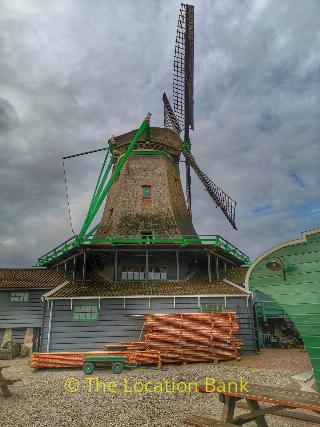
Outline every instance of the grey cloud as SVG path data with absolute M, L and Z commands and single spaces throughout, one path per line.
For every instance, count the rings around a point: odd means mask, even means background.
M 12 104 L 6 99 L 0 97 L 0 133 L 8 132 L 16 126 L 18 122 L 18 119 L 14 108 Z
M 153 113 L 152 122 L 155 126 L 162 124 L 161 92 L 171 93 L 174 43 L 179 2 L 137 1 L 90 1 L 44 2 L 34 1 L 0 2 L 2 12 L 0 20 L 0 128 L 7 132 L 0 134 L 0 266 L 30 265 L 42 254 L 70 236 L 61 160 L 61 156 L 102 147 L 111 134 L 120 134 L 138 126 L 148 110 Z M 317 0 L 302 2 L 298 0 L 270 1 L 205 0 L 195 2 L 195 131 L 192 137 L 192 150 L 199 164 L 211 178 L 238 202 L 238 232 L 233 230 L 202 188 L 197 178 L 193 175 L 193 220 L 199 234 L 221 234 L 253 257 L 277 243 L 294 238 L 302 231 L 319 225 L 318 209 L 320 178 L 318 171 L 319 159 L 320 110 L 319 93 L 320 38 L 318 34 L 320 5 Z M 66 161 L 73 221 L 78 231 L 84 218 L 103 157 L 99 154 Z M 267 205 L 272 206 L 261 215 L 254 215 L 255 210 Z M 294 174 L 305 186 L 298 186 Z

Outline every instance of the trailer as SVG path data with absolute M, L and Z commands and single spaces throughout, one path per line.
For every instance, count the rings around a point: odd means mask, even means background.
M 94 371 L 96 367 L 111 367 L 111 369 L 114 374 L 118 374 L 122 373 L 124 368 L 130 366 L 126 364 L 126 357 L 119 355 L 89 355 L 84 357 L 83 372 L 87 375 L 91 375 Z

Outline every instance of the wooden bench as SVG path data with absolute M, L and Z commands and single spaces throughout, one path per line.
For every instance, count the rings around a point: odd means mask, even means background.
M 286 418 L 301 421 L 305 423 L 309 423 L 318 424 L 320 425 L 320 416 L 305 413 L 301 413 L 294 410 L 289 410 L 283 409 L 273 414 L 274 416 Z M 237 402 L 237 407 L 242 409 L 246 409 L 246 410 L 250 409 L 246 403 L 243 403 L 239 402 L 238 404 Z M 264 404 L 260 405 L 263 409 L 264 405 Z
M 248 384 L 242 390 L 241 384 L 232 383 L 237 386 L 229 390 L 218 392 L 220 401 L 224 404 L 222 420 L 225 423 L 232 423 L 228 425 L 243 425 L 254 421 L 258 427 L 266 427 L 268 424 L 265 417 L 267 415 L 275 415 L 298 420 L 304 422 L 320 423 L 320 394 L 312 392 L 304 392 L 291 388 L 287 388 L 254 384 Z M 236 404 L 243 399 L 247 402 L 248 412 L 235 416 Z M 200 386 L 198 391 L 210 394 L 210 390 L 207 390 L 205 386 Z M 309 413 L 301 412 L 302 410 L 307 411 L 312 411 L 314 415 Z M 215 426 L 220 424 L 211 424 Z
M 216 427 L 214 426 L 221 427 L 234 427 L 234 425 L 233 424 L 225 423 L 221 421 L 216 420 L 210 417 L 207 417 L 199 415 L 193 415 L 184 419 L 184 424 L 187 425 L 195 427 Z
M 2 374 L 2 370 L 10 366 L 1 366 L 0 369 L 0 388 L 3 394 L 4 398 L 7 398 L 12 396 L 12 394 L 9 389 L 8 385 L 12 385 L 16 382 L 21 380 L 19 379 L 5 379 Z

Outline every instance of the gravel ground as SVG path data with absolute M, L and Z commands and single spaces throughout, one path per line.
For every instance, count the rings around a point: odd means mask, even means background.
M 0 427 L 6 427 L 66 427 L 74 426 L 81 427 L 125 427 L 136 426 L 151 427 L 155 426 L 164 427 L 183 426 L 182 420 L 185 416 L 197 413 L 211 415 L 220 420 L 222 413 L 222 406 L 216 394 L 207 395 L 200 393 L 130 393 L 124 391 L 124 380 L 128 379 L 128 390 L 137 381 L 162 381 L 169 380 L 204 383 L 206 377 L 229 380 L 238 380 L 242 378 L 256 383 L 285 386 L 291 383 L 291 376 L 303 369 L 296 369 L 295 363 L 290 371 L 283 368 L 291 366 L 290 356 L 293 360 L 300 358 L 300 363 L 304 363 L 308 356 L 299 350 L 294 351 L 278 350 L 278 359 L 277 368 L 243 367 L 247 358 L 249 366 L 253 357 L 243 358 L 240 363 L 200 364 L 173 366 L 166 366 L 164 370 L 153 370 L 137 369 L 117 375 L 103 369 L 96 370 L 93 376 L 108 382 L 113 381 L 117 383 L 116 393 L 103 393 L 101 385 L 99 394 L 95 390 L 95 384 L 92 392 L 89 392 L 89 384 L 81 370 L 43 370 L 33 373 L 25 360 L 15 360 L 8 363 L 1 361 L 2 365 L 10 364 L 10 368 L 4 369 L 3 374 L 9 378 L 19 378 L 23 380 L 10 387 L 14 397 L 5 399 L 0 395 Z M 303 426 L 303 423 L 274 416 L 267 418 L 270 426 Z M 72 376 L 80 385 L 77 392 L 71 393 L 65 390 L 65 381 Z M 261 356 L 261 366 L 267 356 L 264 352 Z M 260 356 L 254 356 L 257 365 Z
M 244 357 L 239 361 L 232 361 L 226 362 L 230 365 L 239 366 L 244 366 L 250 368 L 281 369 L 280 368 L 286 369 L 289 365 L 291 370 L 297 373 L 309 370 L 313 369 L 312 368 L 310 360 L 306 351 L 302 349 L 271 349 L 261 349 L 261 352 L 256 355 L 248 356 Z

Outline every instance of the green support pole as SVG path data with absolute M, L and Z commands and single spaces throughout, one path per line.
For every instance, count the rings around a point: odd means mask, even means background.
M 84 236 L 98 211 L 101 205 L 105 199 L 109 191 L 119 174 L 122 168 L 130 153 L 134 147 L 138 139 L 149 126 L 149 116 L 147 116 L 145 120 L 144 120 L 132 139 L 125 153 L 118 162 L 112 175 L 103 189 L 99 186 L 101 191 L 97 194 L 95 194 L 92 201 L 90 205 L 91 209 L 90 208 L 88 212 L 86 218 L 79 234 L 76 239 L 76 245 L 79 245 L 83 240 Z
M 97 202 L 99 197 L 101 194 L 103 187 L 104 186 L 108 176 L 111 168 L 114 163 L 114 157 L 112 156 L 105 171 L 104 172 L 101 181 L 97 187 L 95 191 L 89 208 L 89 212 L 91 213 L 96 205 Z

